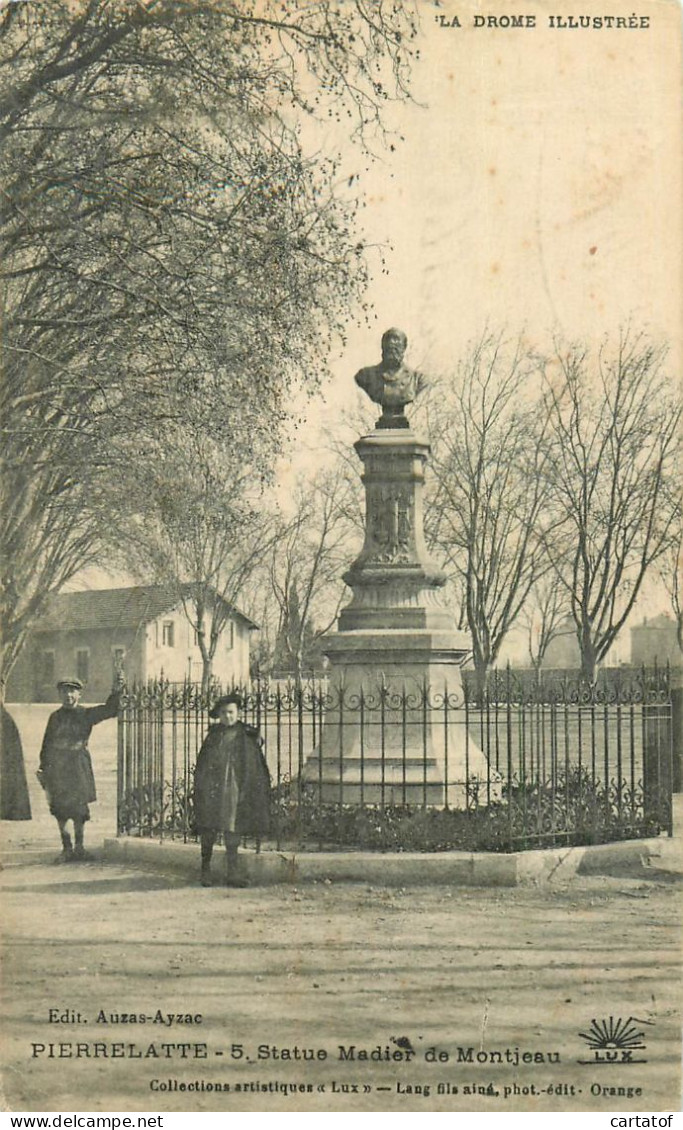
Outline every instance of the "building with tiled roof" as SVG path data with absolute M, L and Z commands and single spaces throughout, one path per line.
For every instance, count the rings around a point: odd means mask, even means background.
M 157 584 L 111 589 L 63 593 L 53 596 L 43 616 L 37 621 L 8 681 L 7 700 L 11 702 L 44 702 L 58 700 L 55 683 L 59 678 L 77 676 L 85 685 L 83 701 L 100 701 L 109 693 L 116 670 L 122 670 L 128 683 L 163 676 L 173 682 L 200 681 L 202 676 L 202 660 L 194 628 L 189 619 L 178 591 Z M 249 675 L 249 635 L 257 626 L 239 610 L 230 605 L 228 618 L 217 645 L 212 674 L 222 684 L 245 683 Z

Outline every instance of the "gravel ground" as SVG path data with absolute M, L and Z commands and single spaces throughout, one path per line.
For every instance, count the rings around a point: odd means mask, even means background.
M 8 867 L 0 877 L 4 910 L 3 1075 L 6 1108 L 13 1110 L 457 1111 L 500 1110 L 677 1110 L 679 1086 L 679 892 L 676 883 L 587 878 L 567 889 L 385 889 L 349 884 L 234 890 L 200 888 L 181 879 L 98 864 L 55 866 L 30 864 Z M 610 1017 L 631 1021 L 646 1047 L 629 1053 L 634 1063 L 592 1063 L 595 1053 L 579 1033 Z M 265 1089 L 274 1085 L 308 1089 L 291 1094 Z M 121 1020 L 123 1013 L 148 1017 L 144 1023 Z

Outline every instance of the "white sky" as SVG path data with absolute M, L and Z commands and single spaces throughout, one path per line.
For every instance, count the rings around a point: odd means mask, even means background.
M 673 342 L 673 364 L 680 364 L 682 331 L 681 118 L 681 53 L 680 10 L 676 0 L 649 0 L 636 9 L 650 17 L 649 30 L 549 30 L 547 13 L 590 10 L 630 16 L 634 8 L 621 2 L 579 6 L 567 2 L 483 5 L 451 1 L 438 5 L 422 0 L 421 60 L 414 68 L 414 92 L 421 106 L 403 107 L 395 117 L 407 140 L 363 177 L 365 234 L 374 242 L 394 244 L 388 257 L 389 275 L 376 277 L 369 293 L 377 318 L 377 330 L 353 329 L 345 354 L 332 360 L 338 377 L 324 392 L 329 404 L 347 400 L 354 371 L 378 358 L 381 331 L 395 323 L 409 333 L 412 364 L 445 367 L 488 322 L 516 333 L 523 327 L 540 342 L 557 332 L 570 337 L 599 337 L 629 321 Z M 534 29 L 482 30 L 470 26 L 475 12 L 535 12 L 538 25 Z M 440 28 L 434 13 L 460 16 L 461 29 Z M 359 158 L 347 166 L 354 172 L 363 166 Z
M 321 422 L 330 423 L 338 406 L 365 404 L 352 379 L 357 369 L 378 359 L 380 333 L 391 324 L 402 327 L 410 339 L 408 361 L 428 372 L 446 367 L 486 325 L 506 327 L 515 336 L 522 328 L 540 345 L 556 332 L 568 337 L 599 338 L 628 322 L 671 341 L 672 374 L 679 371 L 682 349 L 682 279 L 681 10 L 676 0 L 648 0 L 636 6 L 610 0 L 599 5 L 530 0 L 522 5 L 421 0 L 420 60 L 414 70 L 415 105 L 395 110 L 394 121 L 406 139 L 362 176 L 364 233 L 371 242 L 394 245 L 387 255 L 388 276 L 377 273 L 368 294 L 376 316 L 376 329 L 352 327 L 345 352 L 331 359 L 334 377 L 321 396 L 306 406 L 308 443 L 316 450 Z M 549 29 L 547 14 L 573 12 L 649 16 L 649 29 Z M 475 13 L 535 13 L 536 28 L 504 30 L 472 27 Z M 300 431 L 296 456 L 280 473 L 284 483 L 318 456 L 302 452 Z M 363 156 L 346 153 L 345 175 L 363 171 Z M 436 15 L 459 16 L 461 28 L 439 27 Z M 663 606 L 657 593 L 647 598 L 656 612 Z

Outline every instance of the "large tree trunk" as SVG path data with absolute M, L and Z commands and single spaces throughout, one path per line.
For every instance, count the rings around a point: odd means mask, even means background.
M 491 668 L 490 664 L 483 656 L 474 654 L 473 658 L 475 669 L 476 698 L 478 703 L 483 704 L 485 700 L 488 687 L 488 681 Z
M 6 639 L 0 652 L 0 705 L 4 705 L 6 700 L 7 686 L 11 671 L 26 641 L 28 634 L 27 630 L 11 640 Z
M 211 684 L 212 668 L 216 647 L 216 642 L 212 634 L 211 642 L 208 647 L 206 643 L 206 635 L 202 626 L 197 631 L 197 638 L 202 659 L 202 670 L 201 689 L 203 695 L 207 695 L 210 689 Z M 199 619 L 198 623 L 203 625 L 203 620 Z
M 202 672 L 201 689 L 204 696 L 208 695 L 211 686 L 212 668 L 213 657 L 207 654 L 202 656 Z
M 581 679 L 592 687 L 595 683 L 596 679 L 597 662 L 596 650 L 591 637 L 588 633 L 584 632 L 579 639 L 581 658 Z

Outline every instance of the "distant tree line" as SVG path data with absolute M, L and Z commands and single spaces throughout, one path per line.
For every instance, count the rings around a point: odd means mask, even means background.
M 630 328 L 589 347 L 557 342 L 545 353 L 525 342 L 486 332 L 448 373 L 437 374 L 413 411 L 413 427 L 427 433 L 432 449 L 426 488 L 425 519 L 429 549 L 450 574 L 446 594 L 461 627 L 469 632 L 478 686 L 484 686 L 512 627 L 526 631 L 531 665 L 540 669 L 550 643 L 560 635 L 573 634 L 579 648 L 581 677 L 590 683 L 632 612 L 646 577 L 659 578 L 669 592 L 680 632 L 680 504 L 681 408 L 674 383 L 666 369 L 667 349 Z M 267 570 L 255 573 L 262 602 L 258 620 L 264 625 L 259 660 L 261 667 L 298 672 L 320 663 L 320 635 L 333 623 L 344 596 L 340 576 L 362 541 L 362 490 L 357 459 L 338 429 L 328 442 L 337 457 L 329 473 L 310 476 L 298 490 L 290 526 L 273 543 Z M 347 433 L 369 431 L 371 418 L 354 419 L 347 413 Z
M 530 632 L 531 663 L 539 667 L 551 640 L 571 624 L 578 643 L 582 676 L 590 682 L 635 606 L 646 576 L 659 568 L 676 599 L 681 530 L 680 499 L 681 407 L 674 382 L 665 370 L 666 348 L 630 328 L 592 347 L 557 341 L 548 353 L 487 333 L 455 369 L 435 382 L 425 410 L 434 451 L 432 492 L 428 506 L 432 544 L 450 566 L 464 621 L 472 636 L 474 666 L 482 686 L 511 627 L 522 618 Z

